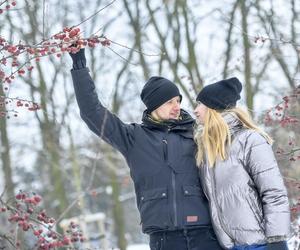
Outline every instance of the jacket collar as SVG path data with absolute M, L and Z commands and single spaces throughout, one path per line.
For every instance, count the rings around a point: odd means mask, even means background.
M 154 120 L 146 110 L 143 113 L 142 122 L 142 126 L 144 126 L 148 128 L 163 130 L 186 130 L 193 129 L 193 126 L 194 120 L 186 110 L 181 109 L 180 116 L 181 117 L 177 120 L 173 120 L 159 121 Z
M 234 112 L 226 111 L 222 113 L 222 116 L 226 122 L 228 124 L 231 135 L 234 135 L 243 128 L 243 124 L 242 123 Z

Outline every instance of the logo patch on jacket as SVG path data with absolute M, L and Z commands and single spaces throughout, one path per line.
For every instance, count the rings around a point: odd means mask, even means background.
M 198 216 L 187 216 L 187 222 L 197 222 L 198 220 Z

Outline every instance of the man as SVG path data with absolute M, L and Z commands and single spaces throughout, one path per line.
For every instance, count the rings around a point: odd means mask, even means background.
M 77 54 L 71 54 L 73 62 L 72 77 L 76 96 L 82 118 L 93 132 L 122 153 L 128 164 L 135 189 L 138 209 L 140 213 L 143 232 L 150 235 L 150 250 L 214 250 L 221 249 L 212 230 L 208 209 L 208 203 L 203 193 L 199 179 L 194 155 L 196 147 L 193 138 L 193 125 L 194 121 L 186 111 L 179 109 L 182 97 L 174 83 L 162 77 L 151 77 L 144 86 L 141 94 L 141 98 L 147 108 L 144 112 L 141 124 L 125 124 L 116 116 L 108 111 L 99 101 L 95 89 L 95 85 L 89 74 L 83 48 Z

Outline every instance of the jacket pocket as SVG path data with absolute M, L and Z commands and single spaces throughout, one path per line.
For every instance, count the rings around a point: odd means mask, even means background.
M 205 225 L 210 223 L 210 217 L 208 209 L 208 203 L 206 198 L 202 190 L 199 186 L 193 186 L 187 185 L 182 187 L 184 200 L 183 199 L 184 220 L 184 224 L 187 225 Z
M 164 228 L 168 227 L 170 223 L 168 210 L 167 205 L 168 197 L 167 188 L 158 188 L 154 189 L 148 190 L 141 192 L 140 201 L 140 206 L 139 208 L 141 216 L 141 220 L 142 226 L 144 230 L 148 228 L 150 229 L 155 228 Z
M 249 196 L 246 197 L 247 202 L 251 209 L 255 218 L 256 218 L 258 224 L 261 230 L 264 231 L 264 223 L 263 214 L 262 210 L 257 203 L 254 197 L 253 192 L 254 191 L 250 191 Z

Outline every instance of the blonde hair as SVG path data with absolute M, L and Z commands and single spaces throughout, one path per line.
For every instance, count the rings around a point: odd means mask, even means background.
M 194 136 L 195 141 L 198 147 L 196 157 L 197 165 L 200 166 L 204 162 L 204 158 L 207 157 L 208 162 L 211 168 L 215 165 L 217 159 L 224 160 L 227 158 L 227 149 L 231 144 L 231 134 L 227 123 L 222 116 L 223 112 L 219 112 L 213 109 L 207 108 L 203 128 L 201 125 L 197 125 Z M 249 113 L 244 110 L 240 108 L 236 107 L 225 111 L 236 115 L 237 119 L 241 121 L 243 127 L 245 128 L 254 130 L 261 134 L 268 142 L 268 143 L 272 144 L 273 142 L 272 138 L 254 123 Z

